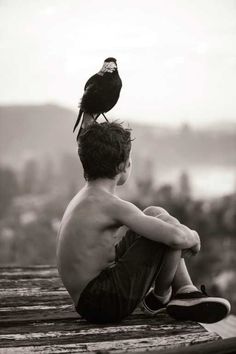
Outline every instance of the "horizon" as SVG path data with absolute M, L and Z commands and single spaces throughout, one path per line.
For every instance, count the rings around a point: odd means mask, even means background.
M 172 124 L 168 122 L 156 122 L 156 123 L 152 120 L 149 121 L 137 120 L 131 117 L 130 118 L 126 117 L 124 121 L 128 123 L 134 124 L 139 126 L 150 127 L 174 130 L 188 129 L 197 131 L 206 130 L 214 130 L 218 131 L 222 129 L 223 132 L 227 132 L 231 131 L 232 127 L 235 128 L 235 132 L 232 133 L 236 133 L 236 121 L 230 120 L 225 120 L 227 121 L 220 120 L 212 122 L 206 122 L 209 124 L 201 125 L 194 125 L 190 120 L 189 122 L 185 121 L 180 122 L 176 122 L 176 124 Z M 75 120 L 79 109 L 71 108 L 71 107 L 54 102 L 34 103 L 35 102 L 20 102 L 22 103 L 18 103 L 0 104 L 0 108 L 18 108 L 16 107 L 27 108 L 48 107 L 52 107 L 70 111 L 70 112 L 75 114 Z M 113 121 L 117 120 L 122 122 L 123 118 L 116 116 L 112 115 L 112 110 L 107 115 L 109 120 Z
M 225 194 L 235 191 L 235 151 L 236 123 L 232 126 L 209 127 L 209 129 L 193 128 L 189 125 L 177 127 L 157 126 L 151 126 L 146 122 L 125 121 L 125 126 L 132 128 L 132 135 L 134 139 L 133 148 L 133 156 L 136 160 L 136 176 L 145 176 L 146 172 L 153 174 L 157 183 L 175 183 L 181 171 L 189 174 L 194 184 L 195 195 L 218 195 Z M 75 136 L 71 131 L 78 113 L 64 107 L 50 104 L 51 105 L 9 106 L 0 106 L 1 142 L 1 148 L 0 161 L 3 166 L 9 166 L 20 172 L 25 163 L 31 159 L 43 162 L 49 157 L 57 164 L 64 156 L 70 163 L 72 156 L 77 157 L 77 146 Z
M 193 127 L 201 127 L 225 122 L 236 123 L 236 101 L 235 97 L 236 67 L 236 1 L 210 0 L 206 2 L 202 0 L 149 0 L 148 2 L 129 0 L 111 4 L 108 0 L 86 2 L 81 0 L 55 1 L 42 0 L 37 2 L 27 0 L 23 2 L 2 0 L 0 4 L 0 26 L 1 30 L 0 53 L 0 105 L 19 105 L 30 104 L 37 105 L 51 103 L 75 110 L 82 95 L 84 85 L 88 78 L 99 70 L 105 57 L 112 56 L 117 57 L 119 70 L 123 85 L 119 101 L 108 115 L 134 121 L 139 124 L 177 126 L 188 124 Z

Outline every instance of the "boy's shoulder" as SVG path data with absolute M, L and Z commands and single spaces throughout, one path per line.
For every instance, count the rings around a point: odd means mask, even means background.
M 129 203 L 127 202 L 116 195 L 104 190 L 99 190 L 93 189 L 85 190 L 83 187 L 71 201 L 68 206 L 72 205 L 77 209 L 78 207 L 82 207 L 82 208 L 86 207 L 90 205 L 94 205 L 99 204 L 100 209 L 103 207 L 107 208 L 111 210 L 121 207 L 123 203 Z
M 133 204 L 108 191 L 102 190 L 97 190 L 92 188 L 88 189 L 82 189 L 71 201 L 68 206 L 67 212 L 73 214 L 77 219 L 79 215 L 86 219 L 89 214 L 90 218 L 93 213 L 104 215 L 104 214 L 115 220 L 123 220 L 124 216 L 126 218 L 130 213 L 137 212 L 137 207 Z
M 132 203 L 123 199 L 118 196 L 114 195 L 111 194 L 109 198 L 108 205 L 110 212 L 116 216 L 120 216 L 127 215 L 131 212 L 135 210 L 133 209 L 137 210 L 137 207 Z
M 126 202 L 125 201 L 116 195 L 106 191 L 105 191 L 100 194 L 92 195 L 88 196 L 91 201 L 93 200 L 98 202 L 101 207 L 103 206 L 105 209 L 116 212 L 117 209 L 121 207 L 122 203 Z

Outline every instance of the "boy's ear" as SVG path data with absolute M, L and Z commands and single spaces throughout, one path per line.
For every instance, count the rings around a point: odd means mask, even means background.
M 121 162 L 118 167 L 119 173 L 122 172 L 124 172 L 126 168 L 126 164 L 123 162 Z

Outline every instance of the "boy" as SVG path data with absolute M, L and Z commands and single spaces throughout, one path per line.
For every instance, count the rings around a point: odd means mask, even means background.
M 108 323 L 120 321 L 134 310 L 141 301 L 144 312 L 154 315 L 166 308 L 171 316 L 177 319 L 204 322 L 215 322 L 225 317 L 230 312 L 230 303 L 224 299 L 207 296 L 204 290 L 200 291 L 194 286 L 187 271 L 183 256 L 198 253 L 200 249 L 200 239 L 196 232 L 179 223 L 177 219 L 169 215 L 164 209 L 156 207 L 149 207 L 142 212 L 133 204 L 123 200 L 116 196 L 116 187 L 125 183 L 129 176 L 131 169 L 131 160 L 130 156 L 131 144 L 130 130 L 123 128 L 121 124 L 104 122 L 100 124 L 94 123 L 85 128 L 79 138 L 78 145 L 78 153 L 83 166 L 86 184 L 72 200 L 69 204 L 62 219 L 58 237 L 57 257 L 59 273 L 65 286 L 74 302 L 77 312 L 88 321 L 94 323 Z M 118 242 L 123 225 L 127 230 L 122 240 Z

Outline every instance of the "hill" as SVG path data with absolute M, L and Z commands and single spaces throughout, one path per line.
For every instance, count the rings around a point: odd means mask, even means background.
M 76 149 L 75 137 L 72 133 L 73 125 L 76 119 L 77 112 L 56 105 L 48 104 L 47 105 L 3 106 L 0 107 L 0 156 L 1 160 L 9 161 L 14 164 L 19 164 L 23 156 L 27 154 L 34 154 L 39 155 L 46 154 L 59 155 L 63 152 L 75 153 Z M 158 161 L 158 165 L 167 167 L 193 165 L 199 164 L 220 165 L 235 165 L 236 161 L 236 130 L 232 129 L 228 131 L 222 129 L 193 130 L 185 125 L 182 129 L 168 129 L 163 127 L 138 125 L 130 122 L 130 125 L 133 129 L 133 136 L 136 138 L 133 144 L 133 152 L 134 158 L 140 159 L 144 158 L 151 161 Z M 112 119 L 112 113 L 108 115 Z

